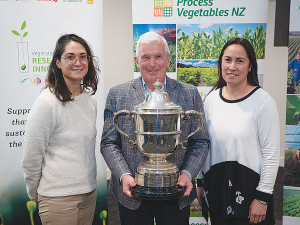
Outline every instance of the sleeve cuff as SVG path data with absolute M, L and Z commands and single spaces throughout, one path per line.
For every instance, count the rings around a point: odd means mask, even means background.
M 273 194 L 270 194 L 256 190 L 255 199 L 260 200 L 264 202 L 267 202 L 268 203 L 272 195 Z
M 186 173 L 190 176 L 190 180 L 192 181 L 192 177 L 190 173 L 186 170 L 182 170 L 181 173 L 185 172 Z
M 130 173 L 124 173 L 120 178 L 119 183 L 120 181 L 121 186 L 122 184 L 122 179 L 125 175 L 129 174 L 128 175 L 132 176 L 132 174 Z

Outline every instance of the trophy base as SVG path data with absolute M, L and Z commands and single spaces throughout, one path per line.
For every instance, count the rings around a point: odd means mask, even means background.
M 134 197 L 139 199 L 152 200 L 167 200 L 176 199 L 184 195 L 183 187 L 182 187 L 178 185 L 171 187 L 162 187 L 164 188 L 158 187 L 145 187 L 138 185 L 137 186 L 132 188 L 131 192 Z

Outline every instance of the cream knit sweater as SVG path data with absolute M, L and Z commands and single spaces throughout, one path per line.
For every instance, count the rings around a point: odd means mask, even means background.
M 25 132 L 24 149 L 22 164 L 24 170 L 26 186 L 29 198 L 33 201 L 37 201 L 37 194 L 48 197 L 67 196 L 87 193 L 92 191 L 97 187 L 95 149 L 97 105 L 96 98 L 85 92 L 74 98 L 73 102 L 67 102 L 64 107 L 62 102 L 58 100 L 54 94 L 47 87 L 38 97 L 34 103 L 28 118 Z

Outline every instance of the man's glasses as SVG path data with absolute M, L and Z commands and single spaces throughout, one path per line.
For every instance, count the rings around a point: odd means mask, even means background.
M 64 58 L 66 63 L 69 65 L 74 65 L 77 61 L 77 57 L 76 57 L 73 55 L 68 55 L 64 57 L 60 57 L 63 58 Z M 78 58 L 81 63 L 84 64 L 88 64 L 90 60 L 90 57 L 92 56 L 86 55 L 80 55 Z

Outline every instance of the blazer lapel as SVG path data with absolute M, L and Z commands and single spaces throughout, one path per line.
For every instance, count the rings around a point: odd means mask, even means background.
M 170 79 L 167 75 L 166 78 L 166 90 L 169 95 L 172 102 L 178 104 L 179 104 L 179 94 L 180 94 L 178 90 L 176 82 L 172 79 Z
M 142 84 L 142 78 L 140 77 L 138 78 L 133 80 L 132 87 L 130 91 L 131 94 L 134 102 L 133 101 L 133 106 L 135 106 L 141 103 L 145 100 L 144 89 L 143 85 Z
M 134 103 L 132 104 L 135 106 L 141 103 L 145 100 L 144 89 L 143 85 L 142 84 L 142 78 L 140 77 L 138 78 L 133 80 L 132 87 L 130 91 L 131 94 L 133 98 Z M 179 104 L 179 94 L 176 82 L 168 77 L 167 75 L 166 77 L 166 90 L 170 97 L 171 101 L 177 104 Z

